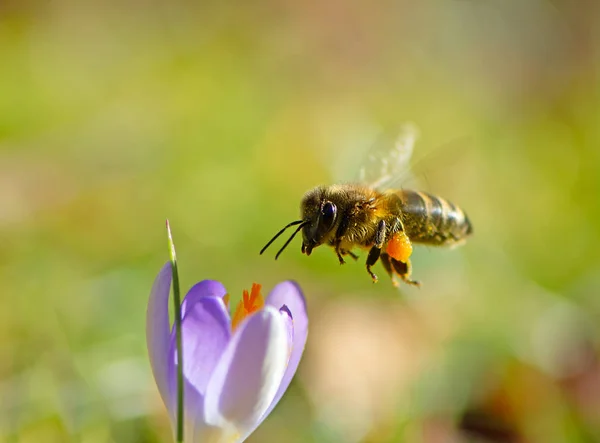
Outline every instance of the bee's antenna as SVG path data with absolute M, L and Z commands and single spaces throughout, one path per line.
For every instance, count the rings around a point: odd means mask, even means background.
M 298 227 L 286 242 L 283 246 L 278 252 L 275 257 L 276 260 L 283 251 L 289 244 L 299 231 L 307 224 L 308 224 L 308 221 L 301 221 L 301 223 Z
M 304 220 L 298 220 L 293 222 L 292 222 L 287 225 L 282 229 L 264 246 L 260 252 L 261 256 L 265 250 L 286 230 L 290 227 L 304 222 Z

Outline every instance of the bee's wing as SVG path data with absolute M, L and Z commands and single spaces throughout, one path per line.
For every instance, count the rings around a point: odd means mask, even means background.
M 400 128 L 400 130 L 393 135 L 387 134 L 382 135 L 378 141 L 368 152 L 358 175 L 358 181 L 379 189 L 391 188 L 393 183 L 397 184 L 400 183 L 404 185 L 413 179 L 410 172 L 410 162 L 413 152 L 414 146 L 419 134 L 417 126 L 412 123 L 405 123 Z

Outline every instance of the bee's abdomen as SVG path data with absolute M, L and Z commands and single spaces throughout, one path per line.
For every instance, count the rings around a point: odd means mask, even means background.
M 464 211 L 450 202 L 427 193 L 407 190 L 401 190 L 396 193 L 400 197 L 405 231 L 411 241 L 435 245 L 450 245 L 460 242 L 472 233 L 472 226 Z

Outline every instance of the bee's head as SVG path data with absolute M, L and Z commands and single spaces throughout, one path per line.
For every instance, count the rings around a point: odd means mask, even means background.
M 301 204 L 301 208 L 303 224 L 302 231 L 303 239 L 302 248 L 302 252 L 309 256 L 314 248 L 320 245 L 329 239 L 334 232 L 336 225 L 338 211 L 335 203 L 331 199 L 332 195 L 327 188 L 319 187 L 308 192 L 304 197 Z
M 302 252 L 310 255 L 313 248 L 329 240 L 335 232 L 338 217 L 337 216 L 338 212 L 337 205 L 332 201 L 342 201 L 335 198 L 340 196 L 339 191 L 334 187 L 318 187 L 308 192 L 303 199 L 301 205 L 302 218 L 290 223 L 280 230 L 263 248 L 260 252 L 261 254 L 282 234 L 289 228 L 293 226 L 297 226 L 297 228 L 278 252 L 275 256 L 276 260 L 301 229 L 303 234 Z

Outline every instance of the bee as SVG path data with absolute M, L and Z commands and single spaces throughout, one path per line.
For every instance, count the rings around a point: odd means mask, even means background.
M 411 256 L 413 243 L 435 246 L 456 246 L 462 244 L 473 231 L 470 220 L 462 209 L 445 199 L 423 192 L 413 190 L 386 188 L 391 179 L 406 167 L 411 155 L 416 135 L 415 127 L 407 126 L 403 130 L 390 152 L 384 157 L 373 155 L 369 156 L 371 168 L 362 170 L 362 180 L 374 170 L 381 172 L 368 184 L 356 183 L 319 186 L 307 192 L 301 202 L 301 218 L 286 225 L 261 250 L 260 255 L 282 234 L 293 225 L 298 227 L 277 253 L 276 260 L 301 229 L 303 238 L 301 252 L 309 256 L 316 247 L 325 244 L 333 248 L 341 265 L 345 263 L 344 256 L 350 256 L 357 261 L 358 257 L 352 250 L 357 247 L 368 250 L 366 269 L 374 283 L 379 279 L 372 269 L 379 259 L 396 287 L 395 274 L 407 284 L 420 286 L 419 282 L 411 279 Z

